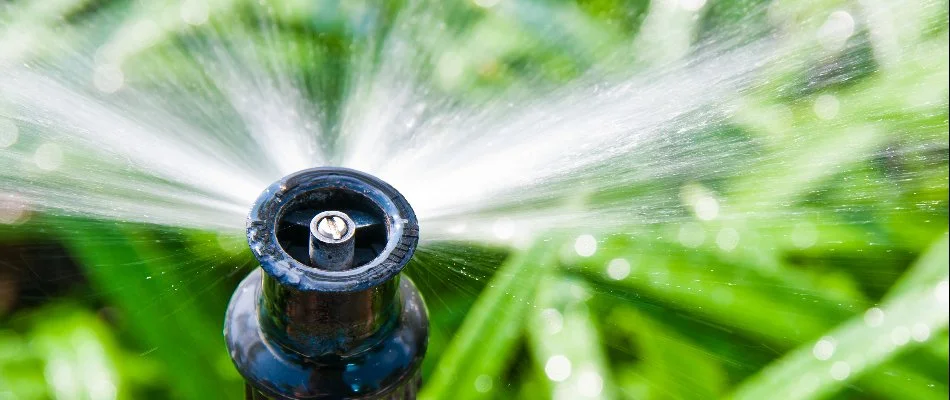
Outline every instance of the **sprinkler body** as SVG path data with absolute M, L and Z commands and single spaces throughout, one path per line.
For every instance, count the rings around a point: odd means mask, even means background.
M 228 307 L 224 335 L 233 362 L 247 383 L 247 399 L 413 399 L 419 384 L 418 371 L 427 346 L 428 322 L 424 303 L 413 283 L 399 274 L 414 252 L 418 238 L 418 223 L 410 206 L 395 189 L 375 177 L 353 170 L 338 168 L 314 168 L 290 175 L 268 187 L 257 200 L 248 217 L 247 232 L 249 247 L 262 266 L 247 276 L 236 289 Z

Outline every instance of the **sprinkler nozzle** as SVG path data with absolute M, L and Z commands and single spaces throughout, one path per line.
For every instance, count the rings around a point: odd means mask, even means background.
M 251 272 L 236 289 L 228 307 L 224 335 L 233 362 L 247 383 L 248 399 L 412 399 L 418 386 L 418 370 L 427 347 L 428 323 L 424 302 L 412 282 L 399 274 L 412 256 L 418 240 L 418 223 L 410 205 L 393 187 L 370 175 L 345 168 L 313 168 L 287 176 L 267 188 L 256 201 L 247 219 L 247 242 L 262 267 Z
M 311 221 L 310 226 L 309 257 L 312 267 L 333 271 L 345 270 L 351 268 L 353 263 L 355 247 L 355 236 L 357 231 L 355 222 L 343 212 L 335 211 L 326 211 L 316 215 Z

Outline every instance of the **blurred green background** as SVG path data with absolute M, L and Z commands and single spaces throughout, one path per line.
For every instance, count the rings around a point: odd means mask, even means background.
M 948 35 L 946 2 L 679 0 L 600 0 L 519 2 L 512 13 L 491 12 L 495 0 L 441 3 L 432 13 L 449 24 L 445 39 L 454 50 L 433 49 L 431 85 L 462 100 L 475 102 L 516 86 L 557 86 L 595 67 L 620 72 L 676 60 L 722 34 L 775 32 L 796 58 L 768 68 L 764 86 L 742 96 L 723 134 L 753 138 L 762 147 L 747 173 L 703 181 L 681 175 L 609 195 L 631 197 L 660 188 L 678 193 L 680 218 L 611 235 L 564 235 L 517 250 L 467 243 L 426 243 L 407 270 L 423 291 L 431 314 L 432 331 L 421 396 L 428 399 L 512 398 L 704 399 L 719 398 L 948 398 L 947 274 L 948 178 Z M 234 287 L 255 265 L 240 236 L 33 213 L 13 192 L 0 196 L 0 399 L 241 398 L 243 386 L 225 351 L 221 333 L 224 309 Z M 179 49 L 189 46 L 195 7 L 206 7 L 211 22 L 250 33 L 260 28 L 258 3 L 235 0 L 178 1 L 26 0 L 0 2 L 0 49 L 9 57 L 57 59 L 58 54 L 25 54 L 31 43 L 112 36 L 128 81 L 160 71 L 187 83 L 191 63 Z M 345 87 L 346 59 L 393 23 L 404 2 L 290 0 L 272 8 L 280 47 L 261 42 L 247 44 L 291 67 L 332 127 Z M 818 31 L 850 17 L 853 30 L 839 43 L 828 43 Z M 154 23 L 154 38 L 143 48 L 128 30 L 147 19 Z M 462 66 L 460 74 L 440 74 L 437 68 L 445 59 Z M 708 219 L 710 201 L 723 205 L 721 214 Z

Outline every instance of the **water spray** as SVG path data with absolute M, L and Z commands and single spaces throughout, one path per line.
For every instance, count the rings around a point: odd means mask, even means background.
M 419 384 L 418 371 L 426 349 L 429 323 L 423 301 L 413 283 L 399 274 L 413 254 L 418 240 L 418 222 L 410 205 L 393 187 L 368 174 L 344 168 L 314 168 L 292 174 L 271 185 L 262 193 L 250 211 L 247 224 L 248 245 L 262 266 L 247 276 L 236 289 L 227 310 L 224 333 L 231 358 L 246 382 L 247 399 L 315 399 L 319 398 L 376 399 L 413 399 Z

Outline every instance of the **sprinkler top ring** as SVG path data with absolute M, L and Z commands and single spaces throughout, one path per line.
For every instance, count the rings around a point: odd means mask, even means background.
M 247 237 L 250 248 L 266 273 L 276 278 L 281 284 L 303 291 L 336 292 L 355 292 L 376 286 L 391 279 L 401 271 L 413 254 L 418 241 L 418 221 L 411 207 L 402 195 L 391 186 L 379 179 L 368 174 L 345 168 L 322 167 L 304 170 L 285 177 L 268 187 L 257 199 L 249 214 L 247 222 Z M 335 229 L 350 229 L 349 232 L 336 232 L 341 234 L 339 240 L 316 237 L 320 230 L 320 222 L 330 216 L 335 218 L 323 222 L 328 234 Z M 328 249 L 319 246 L 341 246 L 348 243 L 349 262 L 335 258 L 337 248 Z M 345 225 L 336 225 L 341 219 Z

